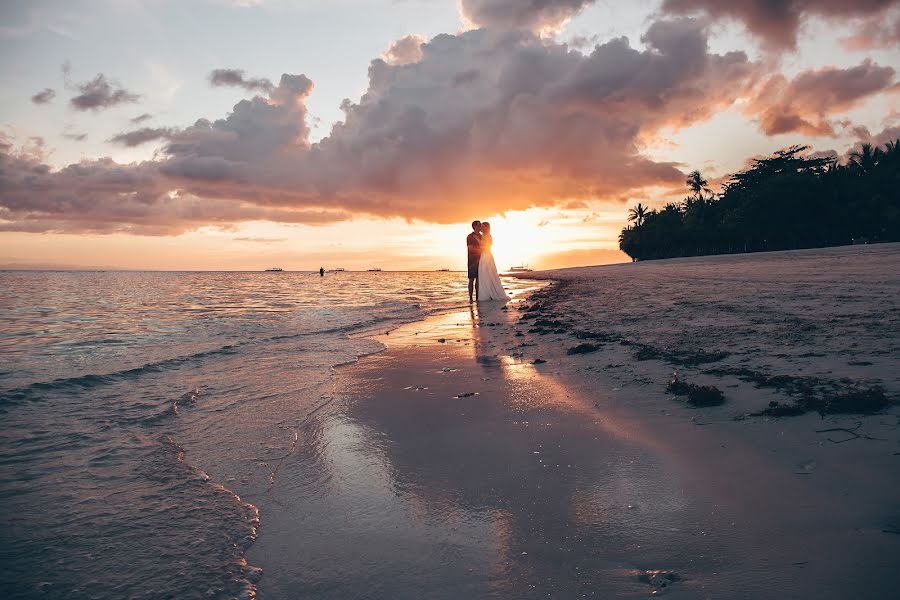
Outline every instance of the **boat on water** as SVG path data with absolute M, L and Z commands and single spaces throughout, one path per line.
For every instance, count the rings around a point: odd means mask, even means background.
M 529 272 L 534 271 L 526 265 L 520 265 L 518 266 L 514 266 L 509 269 L 509 272 L 512 273 Z
M 441 268 L 436 270 L 439 272 L 450 272 L 450 269 L 448 268 Z
M 336 268 L 334 269 L 330 269 L 328 272 L 332 273 L 343 272 L 346 270 L 343 268 Z
M 283 268 L 279 267 L 272 267 L 265 270 L 267 272 L 282 272 L 283 270 Z
M 383 270 L 380 268 L 371 268 L 366 271 L 370 272 L 380 272 Z

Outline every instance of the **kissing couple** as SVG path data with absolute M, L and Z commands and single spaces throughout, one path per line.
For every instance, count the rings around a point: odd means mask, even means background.
M 490 224 L 476 220 L 472 222 L 473 232 L 466 237 L 467 250 L 469 303 L 473 302 L 473 288 L 478 301 L 501 301 L 505 302 L 510 300 L 503 287 L 500 278 L 491 250 L 493 241 Z

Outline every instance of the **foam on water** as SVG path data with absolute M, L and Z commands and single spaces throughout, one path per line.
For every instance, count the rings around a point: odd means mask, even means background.
M 261 521 L 253 498 L 263 497 L 276 481 L 281 463 L 302 441 L 299 432 L 309 416 L 331 401 L 333 368 L 383 348 L 365 336 L 460 304 L 465 298 L 465 277 L 459 274 L 344 273 L 327 278 L 297 273 L 0 273 L 0 455 L 0 496 L 5 510 L 0 528 L 0 593 L 6 598 L 252 598 L 260 573 L 243 559 Z

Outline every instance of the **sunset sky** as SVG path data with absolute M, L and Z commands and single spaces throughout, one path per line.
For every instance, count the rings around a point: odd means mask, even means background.
M 639 0 L 628 2 L 581 0 L 36 0 L 0 4 L 0 268 L 91 267 L 206 270 L 364 268 L 404 269 L 464 268 L 467 224 L 475 218 L 492 221 L 500 268 L 524 262 L 538 268 L 621 262 L 616 240 L 629 208 L 639 201 L 654 207 L 683 196 L 685 173 L 698 168 L 712 181 L 743 167 L 749 159 L 797 143 L 843 155 L 859 142 L 881 143 L 900 137 L 900 0 L 735 0 Z

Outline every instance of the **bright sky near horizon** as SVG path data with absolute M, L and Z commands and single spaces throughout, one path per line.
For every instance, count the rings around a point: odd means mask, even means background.
M 618 262 L 617 237 L 634 202 L 658 206 L 684 195 L 683 174 L 698 168 L 713 181 L 744 166 L 748 159 L 798 142 L 842 155 L 860 141 L 879 143 L 900 137 L 900 0 L 798 0 L 780 5 L 763 0 L 639 0 L 632 2 L 584 0 L 92 0 L 36 0 L 0 4 L 0 267 L 97 267 L 206 270 L 348 268 L 418 269 L 463 268 L 469 220 L 480 218 L 494 224 L 495 254 L 502 269 L 523 262 L 539 268 Z

